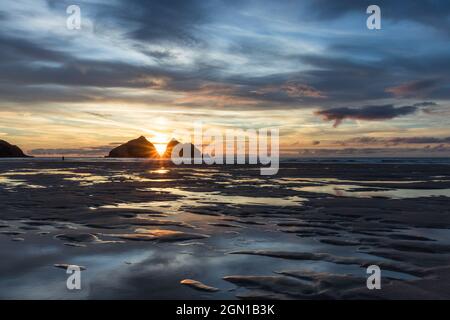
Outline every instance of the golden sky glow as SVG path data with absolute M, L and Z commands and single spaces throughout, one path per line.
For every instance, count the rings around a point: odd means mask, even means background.
M 247 1 L 226 5 L 219 1 L 212 7 L 202 1 L 188 0 L 179 3 L 184 10 L 173 9 L 172 4 L 159 0 L 137 3 L 131 7 L 121 0 L 106 5 L 101 1 L 80 3 L 83 18 L 81 30 L 67 30 L 66 25 L 66 1 L 19 0 L 4 2 L 0 11 L 0 138 L 17 145 L 34 156 L 104 156 L 115 146 L 143 135 L 162 153 L 171 138 L 188 143 L 189 135 L 175 133 L 193 129 L 193 123 L 202 122 L 206 130 L 279 128 L 281 154 L 288 156 L 385 156 L 450 156 L 450 96 L 448 28 L 422 17 L 429 11 L 418 9 L 406 16 L 388 2 L 382 4 L 392 13 L 383 20 L 383 30 L 376 32 L 368 30 L 364 22 L 365 12 L 351 2 L 336 7 L 331 1 L 296 1 L 284 3 L 267 0 L 262 5 Z M 442 15 L 447 11 L 439 9 L 434 15 Z M 444 15 L 440 21 L 450 21 Z

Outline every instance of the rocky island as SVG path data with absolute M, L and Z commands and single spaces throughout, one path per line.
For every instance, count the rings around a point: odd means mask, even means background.
M 2 140 L 0 140 L 0 157 L 4 158 L 9 157 L 18 157 L 16 158 L 23 157 L 30 157 L 26 155 L 25 155 L 21 149 L 17 146 L 11 144 L 6 141 Z
M 200 158 L 202 157 L 202 153 L 194 144 L 190 143 L 182 144 L 180 142 L 175 139 L 172 139 L 167 145 L 166 149 L 163 155 L 162 154 L 162 158 L 166 159 L 170 159 L 172 154 L 173 148 L 175 148 L 177 145 L 181 144 L 181 146 L 178 156 L 181 158 Z M 184 155 L 184 150 L 190 150 L 190 155 Z
M 138 138 L 130 141 L 115 148 L 109 152 L 108 158 L 142 158 L 159 159 L 160 157 L 154 145 L 150 142 L 143 136 Z

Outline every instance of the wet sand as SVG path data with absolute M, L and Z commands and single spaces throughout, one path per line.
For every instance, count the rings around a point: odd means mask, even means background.
M 174 166 L 167 162 L 79 161 L 42 161 L 26 160 L 0 162 L 0 285 L 0 298 L 9 299 L 361 299 L 450 299 L 450 166 L 439 164 L 283 163 L 277 176 L 262 177 L 258 167 L 240 166 Z M 83 265 L 81 290 L 67 290 L 64 265 Z M 382 269 L 382 290 L 368 290 L 366 286 L 366 267 L 375 264 Z

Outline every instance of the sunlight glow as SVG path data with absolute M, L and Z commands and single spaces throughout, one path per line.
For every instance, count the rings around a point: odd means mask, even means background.
M 166 149 L 166 145 L 168 144 L 157 144 L 155 143 L 154 145 L 159 155 L 162 156 L 164 153 Z
M 167 134 L 160 132 L 156 131 L 148 138 L 147 139 L 153 143 L 159 155 L 162 156 L 164 153 L 166 149 L 167 144 L 170 140 L 169 136 Z

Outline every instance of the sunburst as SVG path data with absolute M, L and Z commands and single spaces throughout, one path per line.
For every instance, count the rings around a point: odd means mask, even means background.
M 161 157 L 164 153 L 166 149 L 167 144 L 169 140 L 169 138 L 166 134 L 158 132 L 155 132 L 149 140 L 154 144 L 156 150 Z
M 161 157 L 164 153 L 166 149 L 166 144 L 159 144 L 155 143 L 154 145 L 156 149 L 156 150 Z

